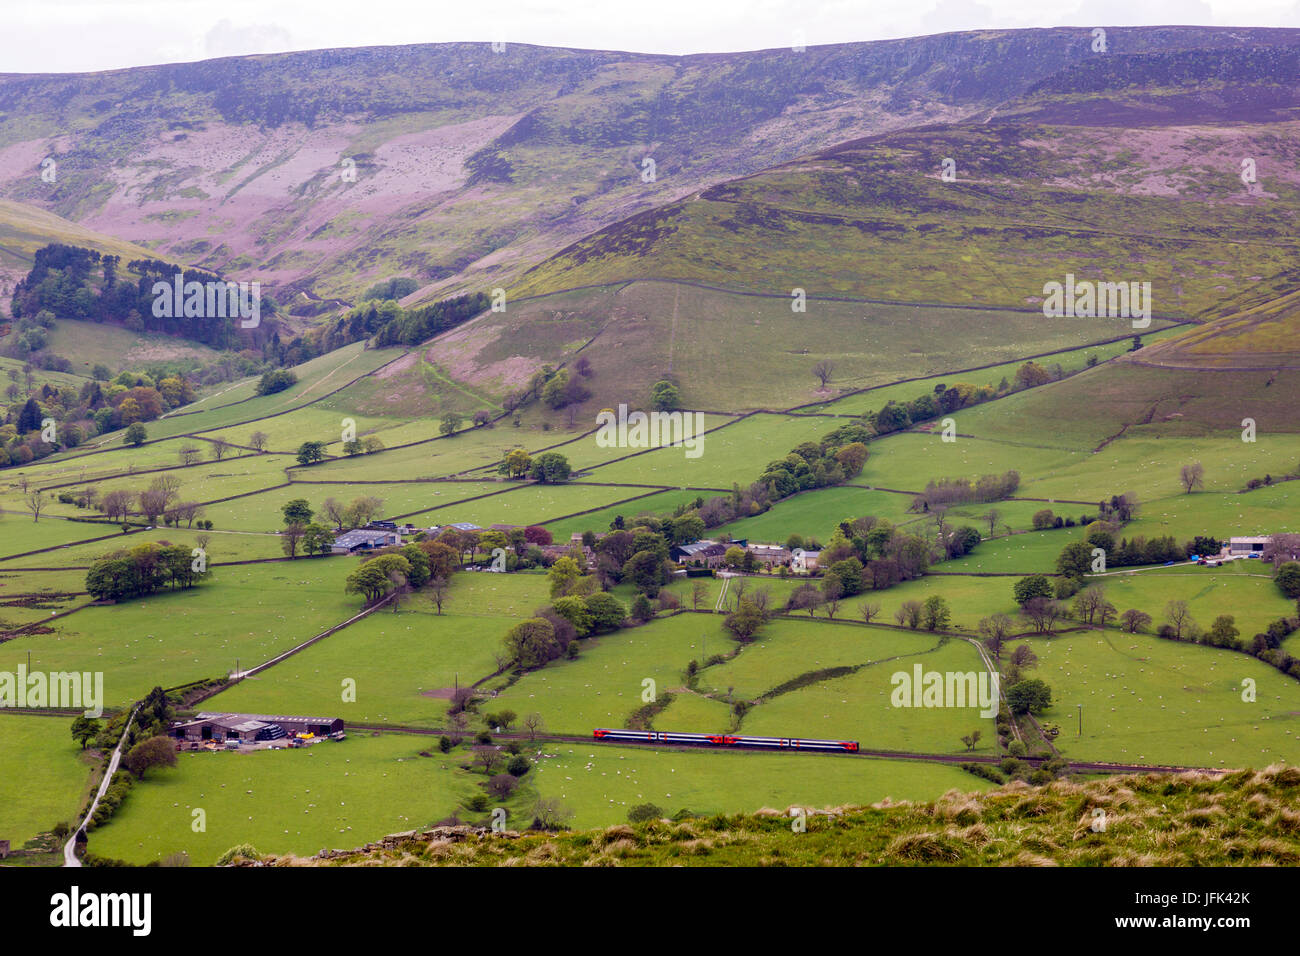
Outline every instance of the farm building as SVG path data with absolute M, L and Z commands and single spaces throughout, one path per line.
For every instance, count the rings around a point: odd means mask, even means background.
M 331 547 L 331 551 L 336 554 L 348 554 L 366 550 L 372 550 L 401 544 L 401 536 L 396 530 L 359 529 L 347 532 L 337 537 Z
M 1244 555 L 1252 553 L 1262 554 L 1270 540 L 1269 536 L 1245 536 L 1230 538 L 1228 550 L 1231 555 Z
M 673 547 L 670 551 L 671 559 L 682 565 L 693 565 L 697 563 L 701 566 L 713 568 L 720 566 L 724 560 L 727 546 L 722 544 L 710 541 L 698 541 L 689 544 L 685 544 Z
M 191 720 L 174 723 L 171 730 L 173 736 L 181 739 L 222 741 L 227 740 L 257 741 L 278 739 L 308 733 L 318 736 L 325 736 L 343 731 L 344 723 L 341 718 L 332 718 L 293 716 L 276 716 L 228 713 L 201 713 Z

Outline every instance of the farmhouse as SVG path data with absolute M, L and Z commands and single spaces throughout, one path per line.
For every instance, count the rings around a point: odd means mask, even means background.
M 774 544 L 748 544 L 745 549 L 752 553 L 758 562 L 768 567 L 773 567 L 788 564 L 792 559 L 792 553 L 783 546 Z
M 810 573 L 817 569 L 821 551 L 807 551 L 796 548 L 791 555 L 791 566 L 793 570 L 803 573 Z
M 331 547 L 332 554 L 345 554 L 397 545 L 401 545 L 401 536 L 396 530 L 359 529 L 344 533 L 336 538 Z
M 343 732 L 344 724 L 342 718 L 332 718 L 293 716 L 276 716 L 229 713 L 201 713 L 191 720 L 173 723 L 171 731 L 173 737 L 192 741 L 211 740 L 217 741 L 236 740 L 248 742 L 276 740 L 300 734 L 313 734 L 320 737 Z

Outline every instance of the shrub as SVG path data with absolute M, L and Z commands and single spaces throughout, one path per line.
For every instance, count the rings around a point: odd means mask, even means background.
M 664 811 L 658 806 L 651 803 L 645 803 L 632 806 L 629 810 L 627 816 L 630 823 L 639 823 L 661 819 L 665 816 Z
M 512 758 L 507 765 L 507 772 L 515 777 L 521 777 L 528 773 L 531 768 L 531 762 L 525 756 L 519 755 Z

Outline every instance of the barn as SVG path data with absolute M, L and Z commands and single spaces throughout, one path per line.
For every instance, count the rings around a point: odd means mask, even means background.
M 343 732 L 344 722 L 341 718 L 227 713 L 200 713 L 190 720 L 172 724 L 172 735 L 177 738 L 196 741 L 209 740 L 219 741 L 236 740 L 251 742 L 273 740 L 305 734 L 324 736 Z

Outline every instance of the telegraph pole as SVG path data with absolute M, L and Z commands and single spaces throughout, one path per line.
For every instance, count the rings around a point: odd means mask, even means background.
M 1082 727 L 1082 705 L 1078 703 L 1077 707 L 1078 711 L 1078 732 L 1077 736 L 1081 737 Z

